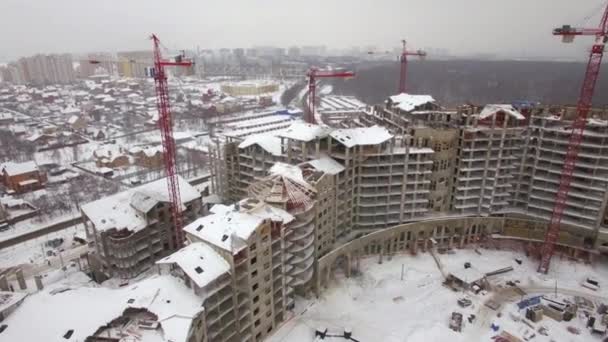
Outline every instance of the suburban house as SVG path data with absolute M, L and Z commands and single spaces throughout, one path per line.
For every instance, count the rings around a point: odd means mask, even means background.
M 126 166 L 130 164 L 130 159 L 129 157 L 122 148 L 116 145 L 104 145 L 98 149 L 93 152 L 93 156 L 97 167 L 100 168 L 104 167 L 109 168 L 118 168 Z
M 163 151 L 161 146 L 155 146 L 153 147 L 147 147 L 143 148 L 139 147 L 136 147 L 130 150 L 130 154 L 134 157 L 134 163 L 140 166 L 153 169 L 160 168 L 163 164 Z
M 0 171 L 2 174 L 2 179 L 3 183 L 10 192 L 23 193 L 42 188 L 47 183 L 47 174 L 37 168 L 39 167 L 32 161 L 21 163 L 9 162 L 5 163 L 0 166 Z
M 73 115 L 68 119 L 67 123 L 70 129 L 77 131 L 81 131 L 85 129 L 87 126 L 87 122 L 86 118 L 82 115 Z

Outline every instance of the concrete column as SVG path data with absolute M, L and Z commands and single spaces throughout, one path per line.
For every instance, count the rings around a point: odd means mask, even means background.
M 319 272 L 316 277 L 315 295 L 316 298 L 319 298 L 320 294 L 321 280 L 322 273 L 320 272 Z
M 16 273 L 17 280 L 20 288 L 21 290 L 25 290 L 27 287 L 23 273 L 23 271 L 22 269 L 18 269 L 18 270 Z
M 381 246 L 380 250 L 378 263 L 381 264 L 383 263 L 384 245 L 384 244 L 385 243 L 381 242 Z
M 0 290 L 5 291 L 10 291 L 10 289 L 6 275 L 4 275 L 0 277 Z
M 35 277 L 35 281 L 36 287 L 39 291 L 42 290 L 43 290 L 42 276 L 40 275 L 36 275 Z
M 351 276 L 351 254 L 350 252 L 346 254 L 347 261 L 346 274 L 347 278 L 350 278 Z

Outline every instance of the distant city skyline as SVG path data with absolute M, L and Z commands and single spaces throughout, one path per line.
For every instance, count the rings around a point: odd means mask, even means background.
M 454 2 L 435 0 L 422 1 L 384 0 L 379 3 L 365 0 L 336 0 L 329 2 L 318 0 L 294 2 L 275 0 L 248 1 L 244 0 L 206 2 L 187 0 L 176 5 L 169 2 L 134 0 L 123 2 L 62 0 L 58 1 L 20 0 L 4 0 L 0 18 L 0 30 L 5 33 L 0 61 L 8 61 L 38 53 L 81 53 L 99 51 L 119 51 L 148 49 L 151 43 L 146 39 L 151 32 L 157 33 L 168 48 L 182 49 L 234 47 L 248 47 L 259 45 L 287 47 L 295 45 L 325 45 L 331 48 L 348 48 L 352 46 L 377 46 L 387 50 L 398 46 L 401 39 L 405 38 L 415 47 L 432 47 L 449 49 L 452 54 L 458 56 L 481 54 L 515 57 L 534 57 L 545 56 L 552 59 L 585 59 L 585 47 L 591 46 L 591 39 L 585 38 L 569 46 L 561 44 L 558 38 L 551 36 L 551 29 L 566 24 L 595 26 L 599 20 L 599 10 L 604 1 L 592 0 L 582 4 L 564 0 L 550 0 L 497 2 L 480 0 L 465 0 Z

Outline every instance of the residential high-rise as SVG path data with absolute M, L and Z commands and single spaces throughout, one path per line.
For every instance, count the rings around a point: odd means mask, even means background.
M 510 205 L 511 192 L 513 188 L 517 159 L 522 149 L 522 137 L 526 129 L 526 117 L 510 105 L 487 105 L 479 112 L 475 112 L 473 108 L 464 109 L 462 116 L 462 122 L 459 147 L 460 152 L 454 183 L 452 209 L 457 213 L 485 216 L 499 213 L 507 210 Z
M 56 84 L 68 84 L 75 81 L 75 73 L 71 54 L 57 54 L 45 55 L 39 54 L 34 56 L 21 58 L 15 63 L 24 82 L 37 85 Z
M 150 183 L 83 205 L 81 209 L 87 238 L 93 251 L 89 255 L 89 261 L 98 281 L 102 281 L 109 277 L 132 278 L 151 267 L 159 259 L 176 250 L 177 242 L 175 232 L 171 218 L 170 202 L 167 187 L 167 179 L 163 179 Z M 184 207 L 184 222 L 191 222 L 202 214 L 201 194 L 184 180 L 179 177 L 179 183 L 182 203 Z
M 231 291 L 227 289 L 223 295 L 221 289 L 217 299 L 210 303 L 220 302 L 220 309 L 216 313 L 216 317 L 225 317 L 208 323 L 209 329 L 209 341 L 253 341 L 260 342 L 286 319 L 288 310 L 294 306 L 293 289 L 286 277 L 287 268 L 286 243 L 283 236 L 288 233 L 284 227 L 293 221 L 294 217 L 285 211 L 255 199 L 244 199 L 231 206 L 216 205 L 212 209 L 212 214 L 198 219 L 184 228 L 188 238 L 191 242 L 205 244 L 222 257 L 229 266 Z

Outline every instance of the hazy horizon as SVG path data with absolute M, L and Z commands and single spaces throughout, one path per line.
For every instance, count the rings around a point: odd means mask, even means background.
M 237 0 L 206 3 L 199 1 L 187 0 L 174 4 L 164 1 L 87 1 L 65 0 L 50 1 L 34 0 L 6 0 L 0 13 L 0 29 L 5 33 L 0 60 L 4 62 L 39 53 L 84 53 L 88 52 L 150 49 L 149 33 L 155 32 L 167 47 L 178 49 L 249 47 L 259 45 L 280 46 L 325 45 L 329 48 L 341 48 L 374 46 L 383 51 L 398 47 L 401 39 L 406 38 L 413 48 L 434 48 L 447 49 L 454 56 L 489 54 L 513 58 L 544 57 L 548 59 L 584 59 L 592 42 L 592 37 L 583 37 L 573 44 L 562 44 L 559 38 L 551 36 L 551 29 L 566 24 L 595 27 L 601 15 L 601 8 L 605 1 L 591 0 L 582 6 L 578 3 L 564 0 L 549 0 L 497 2 L 480 0 L 440 1 L 383 0 L 376 2 L 365 0 L 335 0 L 329 1 L 313 0 L 287 3 L 279 0 Z

